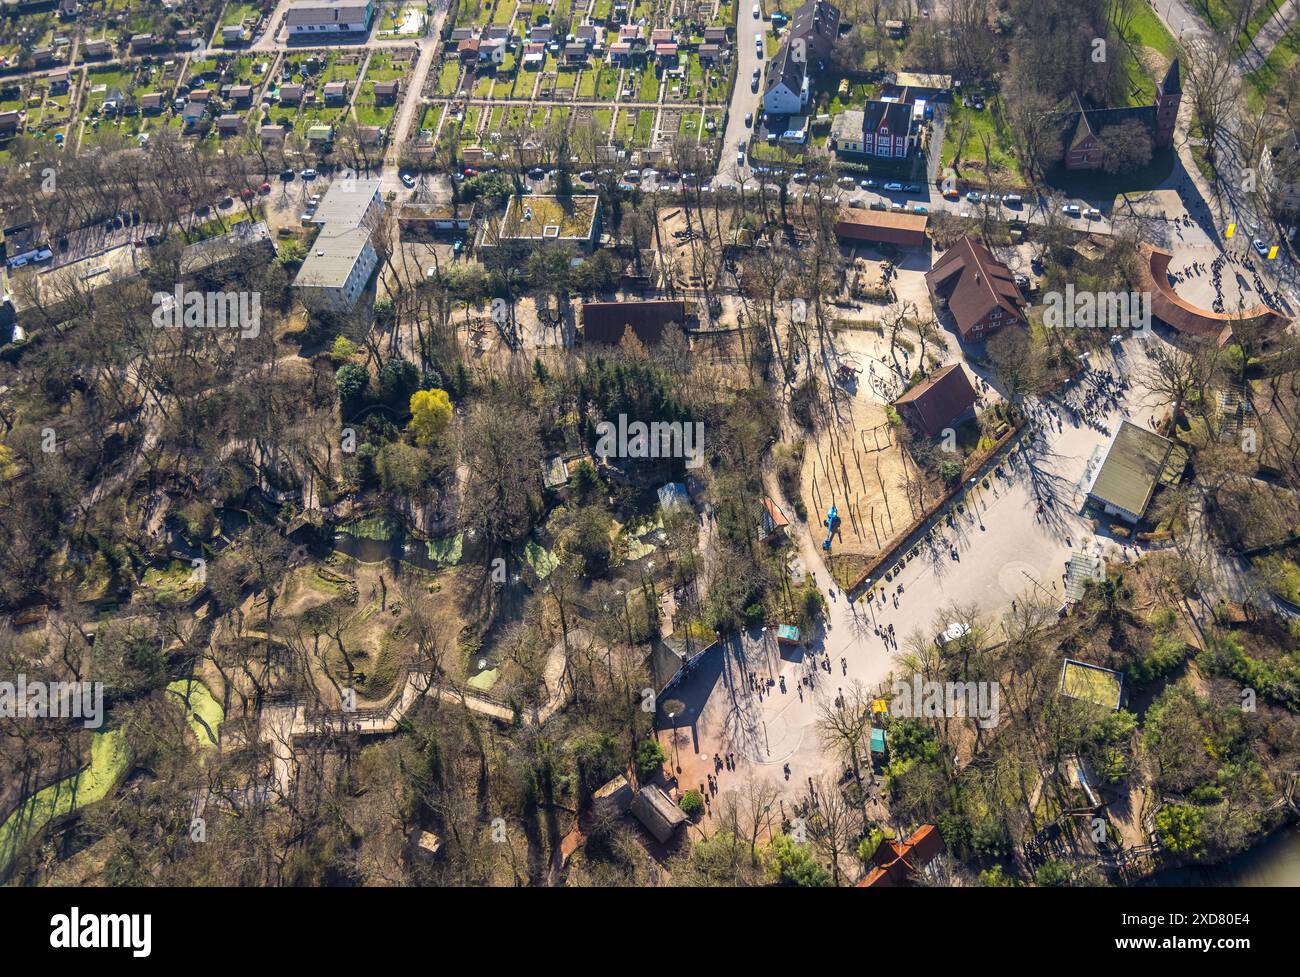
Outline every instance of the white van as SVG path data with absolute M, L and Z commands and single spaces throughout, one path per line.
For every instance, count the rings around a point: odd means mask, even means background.
M 1023 202 L 1021 195 L 1017 194 L 1008 194 L 1003 197 L 1003 202 L 1006 206 L 1019 208 Z
M 753 7 L 753 11 L 752 11 L 754 19 L 761 19 L 761 14 L 760 5 L 756 3 Z

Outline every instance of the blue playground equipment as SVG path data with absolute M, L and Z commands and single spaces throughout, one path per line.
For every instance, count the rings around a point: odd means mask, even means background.
M 839 520 L 836 506 L 832 505 L 828 513 L 827 518 L 824 523 L 828 530 L 827 535 L 822 545 L 823 550 L 829 551 L 831 547 L 831 541 Z

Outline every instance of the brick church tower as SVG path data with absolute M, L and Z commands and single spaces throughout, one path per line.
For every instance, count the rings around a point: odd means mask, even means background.
M 1155 103 L 1156 117 L 1154 144 L 1158 147 L 1166 147 L 1171 145 L 1182 94 L 1179 59 L 1175 57 L 1162 81 L 1157 88 Z

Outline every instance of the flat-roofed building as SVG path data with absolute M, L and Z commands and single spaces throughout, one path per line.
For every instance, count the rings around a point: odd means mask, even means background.
M 305 305 L 317 311 L 346 312 L 355 307 L 378 263 L 378 254 L 371 241 L 371 236 L 384 212 L 379 179 L 339 179 L 332 184 L 317 209 L 312 222 L 323 225 L 293 283 Z
M 323 0 L 300 0 L 289 5 L 285 17 L 285 21 L 290 37 L 299 38 L 312 35 L 358 33 L 368 32 L 374 17 L 374 7 L 371 1 L 339 0 L 330 3 Z
M 1131 524 L 1139 522 L 1144 514 L 1156 489 L 1163 477 L 1173 449 L 1173 441 L 1124 419 L 1113 436 L 1102 464 L 1097 469 L 1087 493 L 1089 500 L 1102 508 L 1106 514 L 1116 516 Z
M 599 238 L 600 216 L 599 196 L 593 195 L 578 195 L 567 197 L 552 195 L 522 195 L 509 198 L 504 216 L 498 221 L 486 221 L 479 243 L 480 249 L 518 245 L 530 247 L 546 243 L 567 243 L 584 250 L 593 248 Z

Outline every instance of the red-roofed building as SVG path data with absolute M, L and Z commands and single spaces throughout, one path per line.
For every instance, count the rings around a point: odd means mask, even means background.
M 936 437 L 947 428 L 955 427 L 974 406 L 976 401 L 976 392 L 960 363 L 954 363 L 937 371 L 907 391 L 894 401 L 894 406 L 905 419 L 928 437 Z
M 855 887 L 894 887 L 910 885 L 915 874 L 920 872 L 936 857 L 946 850 L 941 834 L 935 825 L 926 824 L 917 829 L 905 842 L 899 843 L 891 839 L 883 840 L 872 857 L 873 866 L 864 878 L 857 883 Z
M 987 248 L 968 237 L 963 237 L 940 258 L 926 275 L 926 281 L 936 307 L 948 309 L 963 341 L 980 341 L 1004 326 L 1013 323 L 1027 326 L 1024 300 L 1009 268 L 995 259 Z

